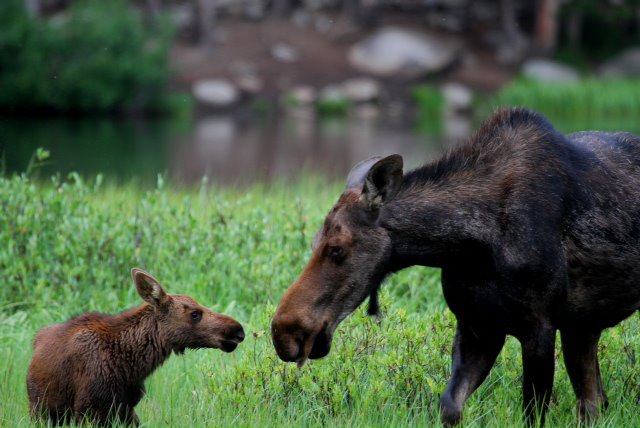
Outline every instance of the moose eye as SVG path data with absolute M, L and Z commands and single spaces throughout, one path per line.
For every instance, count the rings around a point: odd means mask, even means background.
M 335 246 L 331 246 L 333 247 L 329 247 L 329 257 L 335 262 L 339 262 L 343 260 L 345 256 L 345 252 L 343 247 Z
M 192 321 L 199 321 L 201 318 L 202 317 L 202 313 L 199 311 L 193 311 L 190 315 Z

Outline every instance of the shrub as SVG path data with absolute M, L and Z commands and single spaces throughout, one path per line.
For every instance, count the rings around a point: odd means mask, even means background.
M 39 20 L 28 15 L 20 0 L 4 0 L 0 6 L 0 110 L 19 112 L 36 110 L 50 112 L 106 112 L 128 110 L 151 110 L 162 103 L 162 93 L 168 74 L 167 55 L 173 28 L 166 19 L 159 19 L 154 25 L 144 26 L 140 15 L 122 0 L 100 1 L 96 0 L 73 2 L 67 14 L 46 20 Z

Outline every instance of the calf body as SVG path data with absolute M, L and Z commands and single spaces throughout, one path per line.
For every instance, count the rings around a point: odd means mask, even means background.
M 523 109 L 499 110 L 462 146 L 454 149 L 436 162 L 403 174 L 401 158 L 397 155 L 364 161 L 352 170 L 344 193 L 327 217 L 314 242 L 314 252 L 302 276 L 286 291 L 272 323 L 273 341 L 282 360 L 298 362 L 327 355 L 336 326 L 370 295 L 374 311 L 376 293 L 384 276 L 411 265 L 442 267 L 443 294 L 458 323 L 454 344 L 452 375 L 440 402 L 443 422 L 451 426 L 461 420 L 464 401 L 484 381 L 503 345 L 506 335 L 513 335 L 521 341 L 523 357 L 523 398 L 527 422 L 533 423 L 538 412 L 543 420 L 553 384 L 555 334 L 560 330 L 566 366 L 578 400 L 578 412 L 583 421 L 593 419 L 606 401 L 597 359 L 597 346 L 601 331 L 616 324 L 640 308 L 640 150 L 640 138 L 626 133 L 585 132 L 563 136 L 539 115 Z
M 84 314 L 63 323 L 44 328 L 37 334 L 33 344 L 34 352 L 27 374 L 27 387 L 32 415 L 42 417 L 57 425 L 74 420 L 81 423 L 86 419 L 101 426 L 119 422 L 129 425 L 138 425 L 138 420 L 134 408 L 144 394 L 144 380 L 174 352 L 181 353 L 188 348 L 219 348 L 230 353 L 245 336 L 241 325 L 229 317 L 215 313 L 200 305 L 188 296 L 167 294 L 155 279 L 139 269 L 133 269 L 132 275 L 139 293 L 147 303 L 118 315 Z

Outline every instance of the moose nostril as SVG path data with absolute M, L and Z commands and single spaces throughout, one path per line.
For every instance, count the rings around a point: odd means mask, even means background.
M 245 334 L 242 328 L 242 326 L 235 334 L 235 339 L 241 342 L 245 339 Z

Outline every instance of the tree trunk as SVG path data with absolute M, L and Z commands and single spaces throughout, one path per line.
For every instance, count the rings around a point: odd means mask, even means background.
M 556 47 L 557 37 L 557 22 L 558 0 L 539 0 L 536 20 L 534 40 L 534 46 L 537 53 L 547 55 L 552 54 Z
M 214 35 L 216 12 L 216 0 L 197 0 L 197 24 L 198 22 L 197 39 L 199 44 L 208 48 L 213 48 L 215 38 Z

